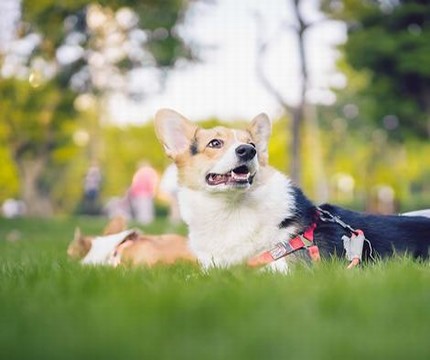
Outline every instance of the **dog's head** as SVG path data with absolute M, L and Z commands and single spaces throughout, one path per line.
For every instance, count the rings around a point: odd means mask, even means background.
M 271 131 L 271 123 L 266 114 L 259 114 L 246 129 L 242 130 L 217 127 L 210 129 L 202 129 L 173 110 L 164 109 L 157 112 L 155 119 L 155 127 L 157 135 L 163 145 L 167 155 L 174 160 L 178 168 L 179 179 L 180 185 L 196 190 L 203 190 L 213 192 L 221 192 L 235 190 L 247 190 L 251 188 L 261 167 L 267 165 L 268 159 L 268 151 L 267 146 Z
M 90 236 L 82 234 L 80 228 L 76 227 L 74 235 L 74 238 L 68 246 L 67 253 L 71 258 L 76 259 L 80 259 L 84 257 L 91 250 L 92 242 L 96 236 Z M 121 216 L 117 216 L 110 220 L 110 221 L 104 229 L 103 234 L 104 236 L 115 234 L 125 230 L 127 226 L 127 222 L 125 218 Z
M 71 258 L 76 259 L 80 259 L 84 257 L 89 251 L 91 248 L 91 244 L 94 237 L 90 236 L 86 236 L 82 234 L 79 228 L 76 228 L 75 231 L 74 238 L 67 248 L 67 253 Z

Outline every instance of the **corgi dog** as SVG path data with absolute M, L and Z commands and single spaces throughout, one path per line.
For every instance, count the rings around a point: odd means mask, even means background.
M 87 236 L 82 234 L 79 228 L 76 228 L 74 238 L 68 247 L 67 252 L 70 257 L 76 259 L 80 259 L 82 264 L 105 265 L 117 266 L 121 264 L 152 266 L 159 264 L 172 264 L 178 261 L 196 262 L 195 257 L 188 248 L 186 238 L 182 236 L 174 234 L 153 235 L 141 234 L 138 230 L 127 229 L 127 222 L 123 217 L 117 216 L 110 221 L 104 230 L 102 236 Z
M 287 257 L 277 256 L 277 252 L 298 254 L 295 249 L 297 236 L 312 243 L 300 248 L 317 245 L 321 257 L 340 256 L 360 261 L 406 252 L 417 258 L 428 259 L 430 240 L 430 219 L 419 216 L 387 216 L 359 213 L 328 204 L 315 206 L 289 178 L 268 164 L 268 144 L 271 133 L 271 122 L 267 115 L 261 114 L 255 117 L 246 129 L 233 129 L 222 127 L 203 129 L 173 110 L 163 109 L 157 112 L 154 123 L 157 136 L 167 154 L 175 163 L 178 169 L 179 197 L 180 212 L 189 229 L 189 247 L 203 267 L 225 267 L 245 263 L 252 264 L 255 259 L 269 251 L 272 260 L 269 265 L 273 269 L 284 271 L 288 269 Z

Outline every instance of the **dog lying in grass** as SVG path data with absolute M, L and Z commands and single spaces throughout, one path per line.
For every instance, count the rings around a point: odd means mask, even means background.
M 121 264 L 152 266 L 159 264 L 171 264 L 178 261 L 182 261 L 195 262 L 195 258 L 188 248 L 186 238 L 177 234 L 150 235 L 142 234 L 136 230 L 127 230 L 127 224 L 124 218 L 120 217 L 112 219 L 103 232 L 103 236 L 93 236 L 83 235 L 78 227 L 75 231 L 75 235 L 73 241 L 68 245 L 67 253 L 71 258 L 80 259 L 83 264 L 106 265 L 117 266 Z
M 430 219 L 420 216 L 383 216 L 359 213 L 328 204 L 316 206 L 283 174 L 268 165 L 268 143 L 271 132 L 271 122 L 265 114 L 258 115 L 246 129 L 233 129 L 222 127 L 203 129 L 173 110 L 163 109 L 156 114 L 155 121 L 156 133 L 167 154 L 175 163 L 178 169 L 180 212 L 189 229 L 189 247 L 203 267 L 217 266 L 222 267 L 246 263 L 252 266 L 269 265 L 274 269 L 283 271 L 287 269 L 286 255 L 308 251 L 310 257 L 315 259 L 335 256 L 348 258 L 351 268 L 361 261 L 389 256 L 397 253 L 407 253 L 415 258 L 428 259 L 430 240 Z

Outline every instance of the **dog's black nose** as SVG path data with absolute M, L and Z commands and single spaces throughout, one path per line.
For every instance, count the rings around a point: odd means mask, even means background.
M 251 145 L 246 144 L 242 144 L 235 149 L 235 151 L 240 160 L 247 161 L 253 159 L 256 154 L 256 149 Z

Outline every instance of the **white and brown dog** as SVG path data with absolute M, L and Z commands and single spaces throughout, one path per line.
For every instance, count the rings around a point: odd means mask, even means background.
M 102 265 L 117 266 L 121 264 L 136 266 L 142 265 L 150 267 L 159 264 L 172 264 L 179 261 L 192 262 L 197 261 L 188 248 L 186 238 L 176 234 L 151 235 L 139 233 L 141 231 L 134 229 L 127 229 L 127 222 L 123 217 L 119 216 L 112 219 L 105 228 L 102 235 L 98 236 L 93 236 L 83 235 L 78 227 L 76 228 L 74 238 L 68 247 L 67 252 L 70 257 L 76 259 L 80 259 L 82 264 L 95 265 Z
M 209 129 L 202 129 L 173 110 L 160 110 L 156 115 L 155 122 L 157 135 L 164 146 L 167 155 L 174 160 L 178 168 L 178 179 L 180 187 L 179 200 L 181 214 L 189 229 L 189 246 L 204 267 L 215 266 L 223 267 L 241 263 L 281 241 L 293 236 L 299 229 L 294 226 L 280 228 L 279 224 L 285 219 L 294 216 L 293 195 L 288 189 L 292 185 L 285 176 L 268 166 L 268 142 L 271 132 L 271 122 L 265 114 L 258 115 L 246 130 L 236 130 L 220 127 Z M 286 263 L 282 258 L 275 267 L 285 268 Z
M 155 127 L 157 135 L 164 147 L 166 154 L 177 164 L 179 187 L 179 204 L 182 217 L 189 227 L 189 247 L 204 267 L 217 266 L 224 267 L 247 262 L 272 249 L 269 255 L 276 261 L 270 263 L 274 269 L 283 270 L 288 266 L 283 257 L 277 254 L 293 253 L 304 246 L 304 242 L 318 245 L 322 257 L 345 256 L 350 260 L 360 260 L 406 252 L 415 257 L 427 259 L 430 240 L 430 220 L 420 216 L 384 216 L 358 213 L 327 204 L 317 207 L 284 175 L 268 165 L 268 143 L 271 132 L 271 122 L 265 114 L 258 115 L 245 130 L 239 130 L 220 127 L 202 129 L 173 110 L 163 109 L 156 114 Z

